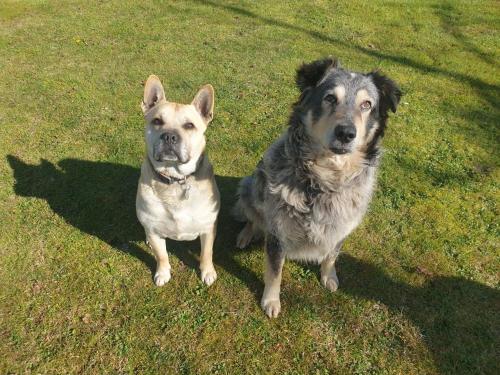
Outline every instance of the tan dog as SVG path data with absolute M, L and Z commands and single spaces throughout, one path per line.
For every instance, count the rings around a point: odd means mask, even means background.
M 151 75 L 146 82 L 142 107 L 146 123 L 145 135 L 147 154 L 141 168 L 141 174 L 137 193 L 136 206 L 137 217 L 145 229 L 147 240 L 157 259 L 157 267 L 153 282 L 159 287 L 170 281 L 171 274 L 165 239 L 184 240 L 194 240 L 199 236 L 201 240 L 201 253 L 200 262 L 201 278 L 205 284 L 210 285 L 216 280 L 217 276 L 212 260 L 213 245 L 216 233 L 216 224 L 220 203 L 219 195 L 212 168 L 205 151 L 205 130 L 213 117 L 214 91 L 212 85 L 205 85 L 197 93 L 191 104 L 185 105 L 167 101 L 163 87 L 158 77 Z

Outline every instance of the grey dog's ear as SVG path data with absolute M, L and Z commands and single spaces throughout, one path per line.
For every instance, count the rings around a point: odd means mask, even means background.
M 159 78 L 155 75 L 150 75 L 147 80 L 145 85 L 143 101 L 142 100 L 141 107 L 144 114 L 150 109 L 156 105 L 163 100 L 165 100 L 165 96 L 164 89 Z
M 331 69 L 335 69 L 340 68 L 340 63 L 337 58 L 332 57 L 328 57 L 308 64 L 304 64 L 297 70 L 296 79 L 296 83 L 301 92 L 305 91 L 308 88 L 314 87 L 323 77 L 327 71 Z
M 402 94 L 401 90 L 394 81 L 376 71 L 367 74 L 371 78 L 377 88 L 379 95 L 379 111 L 382 116 L 387 117 L 388 115 L 388 111 L 391 110 L 394 114 L 400 101 Z
M 193 100 L 191 104 L 195 107 L 202 117 L 207 124 L 211 121 L 213 117 L 214 99 L 214 90 L 211 84 L 206 84 L 198 91 Z

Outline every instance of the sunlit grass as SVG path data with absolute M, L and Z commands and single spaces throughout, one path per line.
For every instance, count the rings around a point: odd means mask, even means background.
M 450 2 L 317 1 L 263 2 L 3 1 L 0 7 L 0 149 L 5 159 L 0 165 L 0 372 L 5 373 L 301 373 L 498 374 L 499 320 L 499 256 L 498 229 L 500 53 L 499 36 L 500 8 L 496 2 Z M 320 286 L 317 267 L 290 262 L 285 265 L 282 297 L 283 313 L 276 321 L 267 320 L 257 303 L 262 291 L 263 248 L 258 244 L 247 251 L 235 251 L 234 242 L 239 226 L 229 215 L 239 177 L 250 173 L 267 147 L 285 129 L 290 107 L 298 95 L 293 82 L 297 65 L 327 55 L 337 55 L 349 69 L 364 71 L 379 69 L 401 84 L 404 95 L 397 114 L 390 120 L 377 192 L 363 224 L 347 239 L 338 269 L 341 286 L 335 295 Z M 144 148 L 140 103 L 143 81 L 151 72 L 161 77 L 170 100 L 189 102 L 200 86 L 210 82 L 216 90 L 215 119 L 208 129 L 208 147 L 224 202 L 214 256 L 219 279 L 209 290 L 201 284 L 196 269 L 199 242 L 169 243 L 174 276 L 167 286 L 157 289 L 150 278 L 154 261 L 143 241 L 143 232 L 134 215 L 134 196 Z

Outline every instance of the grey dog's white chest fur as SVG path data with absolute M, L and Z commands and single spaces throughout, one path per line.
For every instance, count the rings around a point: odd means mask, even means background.
M 279 237 L 288 258 L 316 262 L 320 262 L 335 249 L 336 245 L 352 232 L 360 223 L 368 207 L 373 190 L 375 179 L 375 168 L 368 167 L 351 184 L 341 187 L 336 191 L 320 193 L 310 202 L 306 203 L 307 198 L 298 192 L 294 198 L 286 186 L 275 188 L 268 195 L 266 200 L 272 204 L 265 204 L 266 210 L 266 219 L 268 225 Z

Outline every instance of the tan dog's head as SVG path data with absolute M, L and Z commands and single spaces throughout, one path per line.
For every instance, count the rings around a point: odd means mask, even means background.
M 205 138 L 204 133 L 213 117 L 214 95 L 213 87 L 209 83 L 200 89 L 190 104 L 181 104 L 167 101 L 163 87 L 157 76 L 151 74 L 145 85 L 143 101 L 141 105 L 146 122 L 145 135 L 148 156 L 156 169 L 160 170 L 174 167 L 180 173 L 192 173 L 191 169 L 195 166 L 198 159 L 205 149 Z

